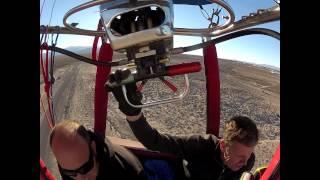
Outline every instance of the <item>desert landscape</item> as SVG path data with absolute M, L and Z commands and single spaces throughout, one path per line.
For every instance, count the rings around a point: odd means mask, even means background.
M 221 104 L 221 120 L 220 135 L 223 131 L 223 126 L 225 121 L 235 115 L 245 115 L 250 117 L 256 122 L 260 132 L 260 141 L 255 150 L 256 156 L 256 161 L 253 170 L 263 165 L 267 165 L 280 141 L 280 71 L 242 62 L 219 59 L 220 74 Z M 62 55 L 56 57 L 54 76 L 56 80 L 53 87 L 54 109 L 56 122 L 65 119 L 72 119 L 77 120 L 82 124 L 91 129 L 93 128 L 94 106 L 94 90 L 96 67 L 93 65 L 80 62 L 66 56 Z M 143 111 L 150 124 L 161 132 L 176 135 L 205 134 L 206 128 L 206 85 L 204 71 L 204 67 L 201 72 L 195 73 L 189 75 L 190 85 L 190 92 L 182 101 L 145 108 Z M 118 105 L 113 96 L 109 93 L 109 99 L 106 135 L 128 139 L 136 140 L 125 119 L 124 115 L 117 109 Z M 48 125 L 44 117 L 43 110 L 40 110 L 40 156 L 46 163 L 48 167 L 58 179 L 60 178 L 56 167 L 56 163 L 53 157 L 48 144 Z M 147 81 L 143 91 L 144 101 L 156 99 L 161 99 L 175 95 L 157 79 Z M 185 55 L 173 55 L 170 63 L 175 64 L 184 62 L 197 61 L 203 62 L 203 56 Z M 179 90 L 183 88 L 183 76 L 176 77 L 167 79 L 176 84 Z M 43 94 L 43 82 L 40 77 L 40 85 L 41 91 Z M 115 54 L 114 59 L 119 58 L 121 55 Z

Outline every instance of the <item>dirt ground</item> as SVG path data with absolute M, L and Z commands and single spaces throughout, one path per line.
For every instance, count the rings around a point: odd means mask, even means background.
M 224 121 L 235 115 L 246 115 L 252 118 L 257 124 L 260 131 L 260 142 L 255 151 L 256 155 L 256 159 L 255 168 L 268 163 L 280 140 L 280 73 L 274 73 L 267 69 L 261 68 L 248 64 L 227 60 L 219 60 L 221 91 L 221 122 L 220 135 L 223 131 Z M 89 128 L 93 127 L 94 108 L 93 104 L 94 100 L 94 88 L 96 67 L 92 65 L 79 62 L 61 57 L 62 58 L 56 58 L 55 71 L 54 75 L 56 80 L 53 91 L 55 117 L 57 122 L 66 119 L 72 119 L 77 120 L 82 124 Z M 161 132 L 176 135 L 201 134 L 205 134 L 206 126 L 206 85 L 204 71 L 189 75 L 190 83 L 190 92 L 184 100 L 173 103 L 142 109 L 150 124 Z M 117 104 L 113 96 L 109 93 L 108 118 L 106 135 L 136 140 L 134 136 L 121 112 L 117 108 Z M 52 157 L 52 153 L 48 145 L 48 131 L 47 124 L 41 109 L 40 120 L 41 129 L 40 136 L 40 155 L 57 177 L 56 164 Z M 148 81 L 144 88 L 144 101 L 168 97 L 173 95 L 169 89 L 162 84 L 158 79 Z M 171 63 L 189 62 L 193 60 L 202 62 L 202 57 L 198 56 L 184 55 L 179 55 L 172 58 Z M 180 92 L 183 86 L 183 75 L 175 78 L 167 78 L 177 85 Z M 40 88 L 44 87 L 40 78 Z

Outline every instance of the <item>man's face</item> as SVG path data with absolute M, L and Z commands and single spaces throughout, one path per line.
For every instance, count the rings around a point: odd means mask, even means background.
M 96 151 L 95 150 L 95 143 L 91 143 L 90 145 L 83 139 L 78 139 L 71 146 L 71 143 L 68 147 L 62 146 L 58 146 L 57 148 L 53 148 L 53 151 L 55 155 L 58 162 L 61 173 L 70 177 L 77 180 L 95 180 L 98 173 L 98 169 L 97 162 L 95 158 Z
M 234 142 L 230 144 L 232 145 L 225 145 L 222 151 L 224 159 L 224 162 L 231 170 L 236 171 L 238 170 L 247 164 L 247 162 L 254 150 L 254 145 L 253 147 L 249 147 L 238 142 Z

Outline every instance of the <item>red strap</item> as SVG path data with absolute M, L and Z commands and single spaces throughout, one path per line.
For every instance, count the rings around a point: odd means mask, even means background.
M 174 92 L 178 91 L 177 90 L 177 88 L 174 84 L 167 80 L 163 78 L 160 78 L 161 81 L 166 85 Z
M 219 69 L 216 49 L 215 44 L 212 43 L 212 44 L 203 49 L 204 60 L 205 68 L 206 81 L 207 95 L 207 133 L 213 134 L 217 136 L 219 136 L 220 119 L 220 88 Z
M 102 67 L 98 66 L 97 68 L 96 77 L 95 91 L 94 110 L 94 131 L 98 133 L 104 137 L 105 135 L 106 124 L 107 118 L 107 108 L 108 96 L 108 92 L 105 91 L 104 85 L 110 73 L 111 69 L 111 67 Z M 110 45 L 105 43 L 102 43 L 99 53 L 99 61 L 106 62 L 112 61 L 113 51 Z M 98 41 L 100 37 L 96 36 L 93 43 L 92 54 L 92 59 L 96 60 L 96 54 Z M 100 19 L 98 25 L 97 30 L 102 30 L 103 24 L 101 23 L 103 23 L 102 19 Z
M 95 36 L 93 44 L 92 53 L 92 59 L 95 60 L 96 60 L 96 54 L 98 41 L 100 37 L 99 36 Z M 102 30 L 102 21 L 101 18 L 98 24 L 97 30 L 100 31 L 98 30 Z
M 260 179 L 261 180 L 269 180 L 272 174 L 277 173 L 275 172 L 280 170 L 278 169 L 277 169 L 279 165 L 280 161 L 280 144 L 279 144 L 274 154 L 272 159 L 267 168 Z M 280 180 L 280 173 L 276 176 L 278 177 L 273 177 L 278 180 L 279 178 Z
M 54 125 L 52 109 L 52 102 L 50 94 L 51 84 L 49 81 L 49 73 L 48 69 L 49 63 L 49 58 L 48 54 L 49 54 L 48 44 L 45 42 L 44 42 L 41 47 L 40 50 L 40 62 L 43 78 L 45 84 L 44 85 L 44 89 L 47 96 L 47 100 L 49 113 L 50 117 L 51 124 Z M 44 47 L 46 51 L 46 55 L 45 64 L 43 61 L 43 51 Z
M 55 180 L 54 176 L 52 174 L 47 168 L 41 158 L 40 159 L 40 180 Z
M 144 86 L 144 83 L 143 82 L 139 84 L 137 88 L 137 91 L 141 92 Z
M 105 137 L 105 133 L 107 117 L 108 99 L 108 93 L 105 89 L 104 86 L 110 73 L 111 69 L 111 67 L 105 67 L 99 66 L 98 65 L 96 75 L 95 94 L 94 111 L 95 115 L 94 130 L 97 134 L 98 133 L 104 137 Z M 113 51 L 110 45 L 111 44 L 102 43 L 99 54 L 99 61 L 106 62 L 110 62 L 112 61 Z

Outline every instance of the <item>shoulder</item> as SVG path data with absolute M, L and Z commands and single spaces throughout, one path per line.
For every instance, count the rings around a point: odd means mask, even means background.
M 201 135 L 203 134 L 193 134 L 195 135 L 183 136 L 179 139 L 184 142 L 182 143 L 186 145 L 188 145 L 184 147 L 189 149 L 188 150 L 196 154 L 212 154 L 212 151 L 215 150 L 219 141 L 217 137 L 213 135 L 209 134 Z
M 186 138 L 190 141 L 196 141 L 200 143 L 205 144 L 209 146 L 214 146 L 218 144 L 219 140 L 215 135 L 210 134 L 206 134 L 204 135 L 192 135 L 187 137 L 189 138 Z
M 114 155 L 118 157 L 118 159 L 130 169 L 132 168 L 135 172 L 141 172 L 143 169 L 143 167 L 136 155 L 134 154 L 126 148 L 120 145 L 109 142 L 108 144 L 110 149 L 114 152 Z

